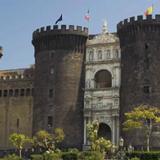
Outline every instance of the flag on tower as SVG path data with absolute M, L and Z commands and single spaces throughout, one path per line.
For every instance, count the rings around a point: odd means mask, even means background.
M 55 24 L 56 24 L 61 21 L 63 20 L 62 13 L 61 16 L 56 20 Z
M 152 15 L 153 11 L 153 5 L 149 7 L 148 7 L 144 14 L 145 16 L 150 15 Z
M 90 20 L 90 17 L 89 12 L 90 14 L 89 9 L 84 17 L 85 20 L 88 21 Z

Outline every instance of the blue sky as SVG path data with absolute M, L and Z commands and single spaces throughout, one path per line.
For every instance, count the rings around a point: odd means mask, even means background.
M 88 26 L 88 23 L 84 20 L 84 16 L 88 9 L 90 10 L 90 14 L 91 18 L 89 26 L 90 33 L 100 33 L 103 20 L 106 19 L 108 22 L 110 32 L 116 32 L 116 24 L 120 21 L 126 18 L 143 14 L 146 8 L 154 4 L 154 14 L 160 14 L 160 0 L 0 0 L 0 44 L 4 49 L 4 55 L 0 62 L 0 69 L 4 69 L 21 68 L 27 67 L 31 64 L 34 64 L 34 49 L 31 43 L 32 37 L 32 32 L 36 29 L 42 26 L 53 25 L 62 12 L 63 16 L 63 20 L 60 24 L 70 24 L 77 25 Z

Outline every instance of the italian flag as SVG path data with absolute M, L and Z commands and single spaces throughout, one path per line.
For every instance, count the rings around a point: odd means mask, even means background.
M 89 9 L 84 17 L 85 20 L 88 21 L 90 20 Z

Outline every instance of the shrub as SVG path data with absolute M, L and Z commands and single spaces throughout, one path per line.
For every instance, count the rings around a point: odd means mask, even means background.
M 134 157 L 129 160 L 140 160 L 140 158 L 136 157 Z
M 68 152 L 63 152 L 62 155 L 62 159 L 65 160 L 78 160 L 78 156 L 79 154 L 78 153 L 80 152 L 74 151 L 70 151 Z
M 21 160 L 23 159 L 18 156 L 14 154 L 11 155 L 8 155 L 3 158 L 2 160 Z
M 159 160 L 160 158 L 160 151 L 149 151 L 151 152 L 143 151 L 135 151 L 131 153 L 127 153 L 127 155 L 130 159 L 136 157 L 140 159 L 141 160 Z
M 79 158 L 81 159 L 79 160 L 104 160 L 103 154 L 99 152 L 87 151 L 83 152 L 82 152 Z
M 39 154 L 33 154 L 35 155 L 31 155 L 31 160 L 43 160 L 43 156 Z
M 44 153 L 43 158 L 44 156 L 44 160 L 60 160 L 61 159 L 61 155 L 58 153 Z
M 73 153 L 79 153 L 79 150 L 76 148 L 70 148 L 69 147 L 68 152 L 73 152 L 71 153 L 75 152 Z

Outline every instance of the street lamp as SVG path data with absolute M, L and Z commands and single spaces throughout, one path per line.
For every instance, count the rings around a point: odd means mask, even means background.
M 130 154 L 133 150 L 133 146 L 130 144 L 128 147 L 128 151 Z
M 124 139 L 121 137 L 119 140 L 119 151 L 117 153 L 117 158 L 118 160 L 122 160 L 126 159 L 126 154 L 124 150 L 123 149 L 124 143 Z
M 3 55 L 3 48 L 4 47 L 0 46 L 0 59 Z
M 121 137 L 119 140 L 119 145 L 120 149 L 122 149 L 124 145 L 124 139 Z

